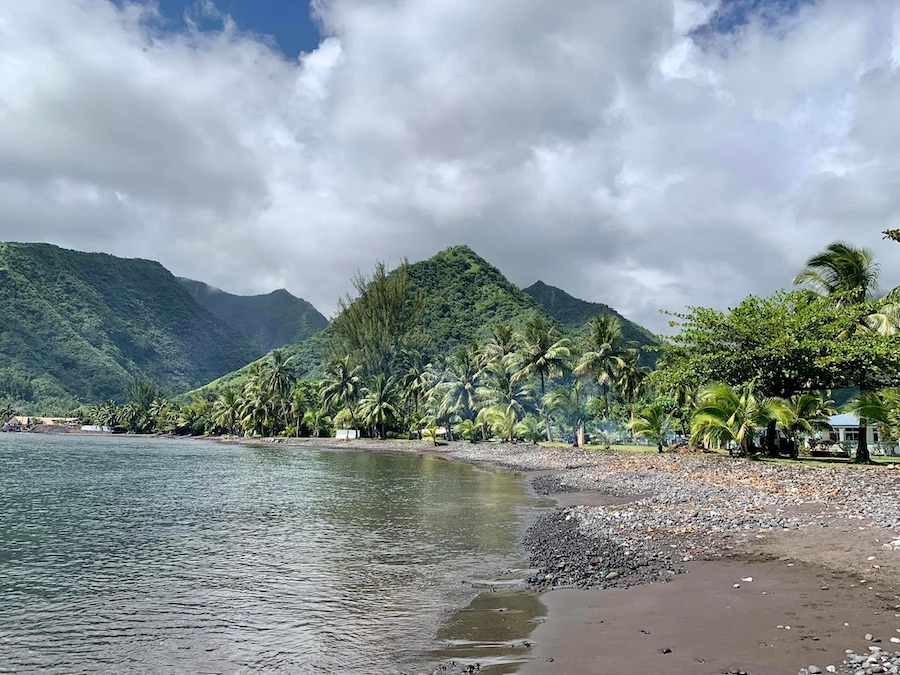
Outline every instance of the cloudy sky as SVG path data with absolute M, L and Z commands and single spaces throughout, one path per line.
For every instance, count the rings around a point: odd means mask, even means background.
M 423 259 L 448 246 L 467 243 L 523 287 L 540 278 L 581 298 L 607 303 L 655 330 L 663 329 L 659 309 L 695 304 L 721 307 L 786 286 L 808 257 L 837 238 L 873 248 L 882 262 L 884 286 L 900 284 L 900 245 L 881 240 L 881 229 L 900 226 L 900 5 L 896 0 L 489 0 L 247 0 L 134 2 L 103 0 L 30 0 L 0 3 L 0 240 L 51 242 L 72 248 L 159 260 L 172 271 L 242 294 L 286 288 L 330 313 L 355 270 L 369 271 L 375 260 Z

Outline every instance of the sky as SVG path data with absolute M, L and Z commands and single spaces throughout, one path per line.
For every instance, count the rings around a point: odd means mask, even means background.
M 49 242 L 70 248 L 158 260 L 173 272 L 237 293 L 260 293 L 283 287 L 331 314 L 356 271 L 369 272 L 376 261 L 422 260 L 449 246 L 466 243 L 522 287 L 540 279 L 585 300 L 604 302 L 655 331 L 664 330 L 667 319 L 658 312 L 696 305 L 724 308 L 787 286 L 809 257 L 839 238 L 872 249 L 881 263 L 885 288 L 900 284 L 900 245 L 882 240 L 881 230 L 900 226 L 900 4 L 893 0 L 569 0 L 564 4 L 541 0 L 161 0 L 157 3 L 104 0 L 31 0 L 0 5 L 0 240 Z

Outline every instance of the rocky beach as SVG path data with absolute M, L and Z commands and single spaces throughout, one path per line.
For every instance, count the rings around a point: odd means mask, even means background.
M 900 473 L 886 466 L 832 466 L 744 461 L 713 454 L 668 454 L 596 451 L 516 445 L 454 443 L 435 448 L 426 443 L 357 441 L 341 447 L 379 451 L 433 453 L 448 459 L 489 465 L 523 473 L 536 493 L 554 498 L 558 505 L 539 516 L 523 541 L 533 567 L 526 582 L 540 592 L 549 614 L 531 636 L 533 659 L 518 671 L 524 675 L 551 673 L 767 673 L 900 673 Z M 340 446 L 324 439 L 288 441 L 291 445 Z

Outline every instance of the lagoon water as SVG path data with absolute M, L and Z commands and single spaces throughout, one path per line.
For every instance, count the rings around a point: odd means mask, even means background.
M 482 624 L 498 607 L 489 606 L 478 616 L 479 601 L 454 614 L 473 594 L 465 580 L 516 563 L 523 512 L 532 502 L 515 476 L 427 457 L 254 448 L 210 442 L 139 438 L 0 434 L 0 672 L 80 673 L 85 672 L 174 673 L 283 672 L 361 674 L 431 672 L 440 644 L 470 644 L 455 630 Z

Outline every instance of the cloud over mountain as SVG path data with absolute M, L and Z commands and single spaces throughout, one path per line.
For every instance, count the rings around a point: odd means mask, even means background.
M 150 6 L 96 0 L 33 0 L 0 6 L 0 240 L 48 241 L 70 247 L 157 259 L 175 272 L 236 292 L 263 292 L 282 286 L 329 311 L 355 269 L 369 270 L 374 259 L 424 258 L 451 244 L 467 243 L 523 286 L 541 278 L 582 298 L 606 302 L 640 323 L 659 329 L 658 309 L 694 304 L 726 305 L 786 285 L 807 257 L 837 237 L 876 248 L 887 281 L 896 285 L 900 246 L 881 240 L 881 229 L 900 226 L 900 69 L 900 13 L 893 2 L 821 0 L 781 12 L 775 4 L 732 31 L 708 30 L 720 8 L 716 2 L 681 0 L 570 0 L 563 11 L 544 0 L 383 0 L 317 0 L 315 10 L 324 39 L 316 50 L 289 61 L 266 40 L 222 17 L 220 31 L 173 31 Z

